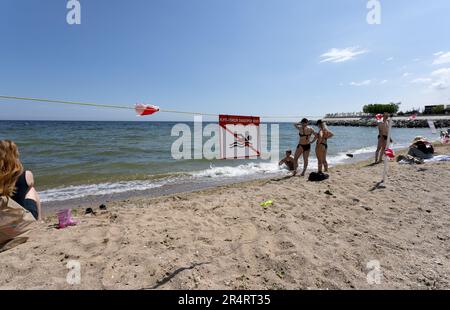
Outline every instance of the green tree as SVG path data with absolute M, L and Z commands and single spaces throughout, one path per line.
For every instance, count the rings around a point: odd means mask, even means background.
M 443 106 L 445 105 L 441 105 L 434 107 L 432 110 L 432 114 L 444 114 L 445 107 Z
M 375 114 L 382 114 L 386 112 L 387 113 L 394 114 L 398 112 L 400 103 L 391 103 L 387 104 L 372 104 L 366 105 L 362 108 L 364 113 Z

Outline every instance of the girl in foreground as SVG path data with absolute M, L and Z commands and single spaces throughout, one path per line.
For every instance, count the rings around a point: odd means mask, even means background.
M 32 172 L 24 170 L 19 158 L 19 152 L 15 143 L 8 140 L 0 140 L 0 195 L 8 197 L 12 199 L 19 204 L 25 209 L 29 211 L 37 220 L 41 220 L 42 213 L 39 196 L 34 187 L 34 180 Z
M 325 122 L 321 120 L 317 120 L 317 126 L 319 127 L 319 131 L 317 135 L 316 154 L 318 161 L 318 171 L 319 173 L 328 171 L 328 165 L 326 157 L 327 157 L 327 151 L 328 147 L 327 140 L 333 137 L 334 135 L 328 128 Z

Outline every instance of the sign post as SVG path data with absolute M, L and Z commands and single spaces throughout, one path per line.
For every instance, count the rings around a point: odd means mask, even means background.
M 387 157 L 385 153 L 384 156 L 384 167 L 382 176 L 382 180 L 380 183 L 380 185 L 385 185 L 386 177 L 387 177 L 388 163 L 388 155 Z M 392 117 L 391 116 L 388 120 L 389 124 L 388 135 L 386 146 L 384 152 L 388 149 L 390 148 L 391 140 L 391 135 L 393 123 Z

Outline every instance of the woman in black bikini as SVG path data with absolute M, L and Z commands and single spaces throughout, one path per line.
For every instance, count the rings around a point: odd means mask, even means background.
M 32 172 L 24 170 L 19 158 L 19 153 L 16 145 L 14 142 L 7 140 L 0 140 L 0 195 L 8 197 L 12 199 L 19 204 L 25 209 L 29 211 L 37 220 L 41 220 L 41 216 L 42 216 L 39 196 L 34 187 L 34 180 Z
M 321 173 L 323 169 L 325 173 L 326 172 L 328 171 L 328 165 L 326 157 L 327 157 L 327 151 L 328 147 L 327 140 L 333 137 L 334 135 L 328 128 L 325 122 L 321 120 L 317 120 L 317 126 L 319 127 L 319 131 L 317 135 L 316 154 L 318 161 L 318 172 Z
M 297 173 L 298 165 L 298 161 L 301 155 L 303 155 L 304 163 L 303 172 L 302 170 L 301 176 L 304 176 L 308 166 L 308 161 L 311 148 L 311 144 L 315 142 L 317 138 L 314 129 L 308 125 L 309 122 L 305 117 L 301 122 L 294 125 L 298 130 L 300 138 L 299 143 L 296 150 L 294 158 L 294 170 L 293 175 L 295 176 Z M 312 135 L 315 138 L 311 141 L 310 139 Z

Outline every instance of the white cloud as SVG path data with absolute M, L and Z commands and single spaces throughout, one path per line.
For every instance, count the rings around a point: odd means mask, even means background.
M 350 85 L 353 86 L 366 86 L 371 84 L 372 82 L 372 80 L 364 80 L 366 81 L 356 82 L 351 82 Z
M 403 75 L 403 77 L 407 77 L 413 75 L 411 73 L 407 72 L 406 71 Z
M 418 84 L 427 84 L 432 82 L 432 79 L 430 78 L 418 78 L 416 79 L 411 81 L 411 83 Z
M 331 49 L 319 57 L 324 58 L 319 63 L 330 62 L 336 63 L 345 62 L 355 58 L 358 55 L 364 54 L 368 52 L 368 50 L 362 49 L 356 46 L 357 47 L 350 47 L 342 49 L 334 48 Z
M 422 84 L 427 86 L 428 89 L 440 91 L 450 89 L 450 67 L 448 68 L 444 68 L 436 70 L 432 72 L 427 76 L 415 79 L 410 81 L 411 83 L 416 84 Z
M 443 51 L 439 51 L 441 52 L 434 53 L 434 56 L 439 56 L 445 53 Z
M 450 68 L 441 68 L 443 69 L 439 69 L 432 72 L 431 75 L 434 76 L 440 77 L 445 76 L 449 76 L 450 74 Z
M 384 61 L 389 62 L 394 60 L 394 57 L 390 57 L 388 58 Z
M 383 80 L 379 83 L 381 84 L 385 84 L 389 81 L 387 80 Z
M 416 58 L 412 61 L 417 62 L 421 61 L 420 60 L 420 58 Z
M 438 57 L 433 61 L 433 65 L 438 65 L 450 63 L 450 52 L 445 52 L 447 53 L 441 52 L 439 53 L 437 53 L 434 55 Z
M 450 88 L 450 68 L 444 68 L 432 72 L 431 76 L 433 79 L 433 83 L 432 81 L 431 87 L 438 90 L 444 90 Z

